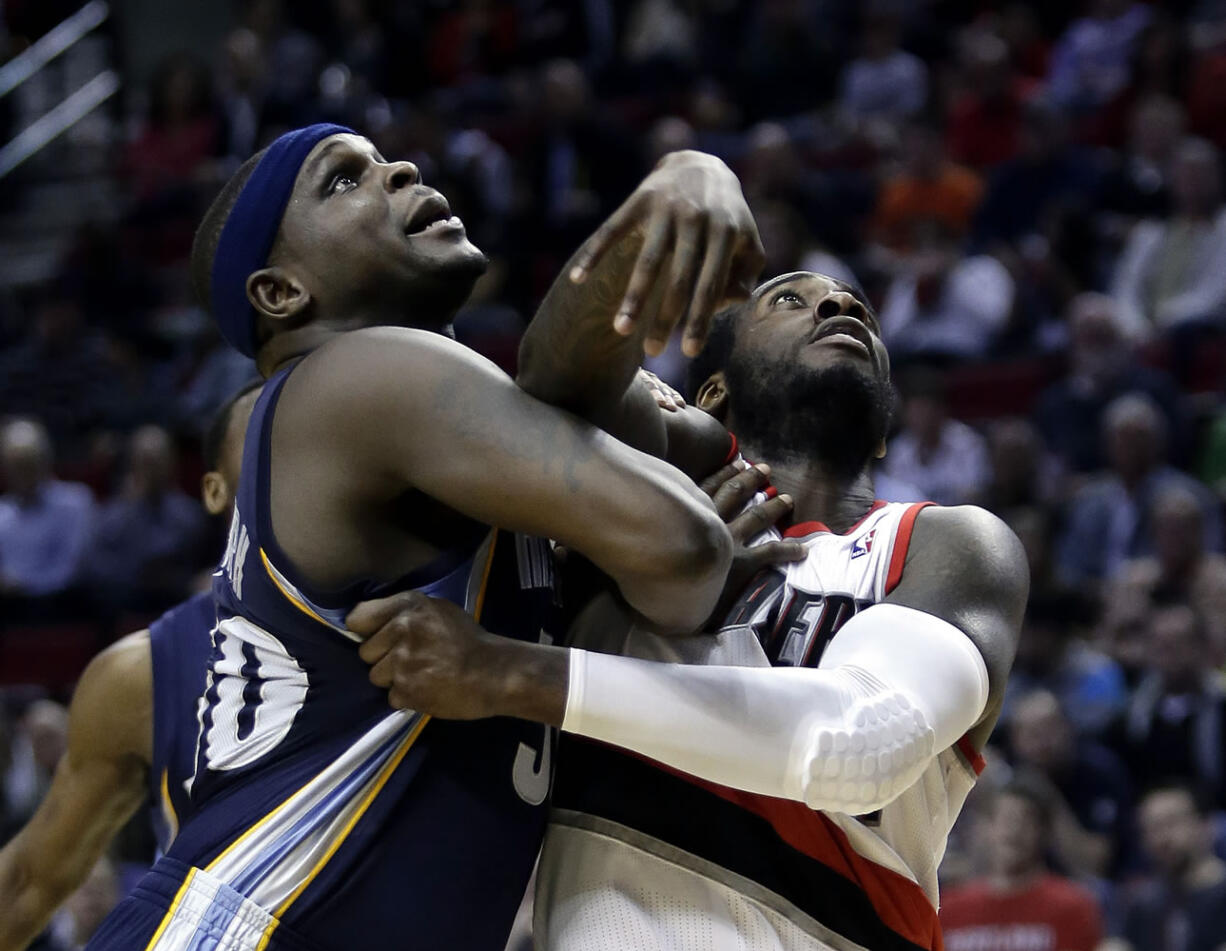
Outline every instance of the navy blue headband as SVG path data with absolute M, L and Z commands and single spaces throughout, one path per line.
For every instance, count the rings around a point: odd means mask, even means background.
M 223 227 L 215 253 L 210 280 L 211 308 L 223 336 L 238 350 L 253 358 L 256 353 L 256 313 L 247 298 L 246 286 L 249 276 L 266 265 L 298 173 L 308 154 L 324 138 L 354 131 L 341 125 L 320 123 L 285 133 L 272 143 L 244 186 Z

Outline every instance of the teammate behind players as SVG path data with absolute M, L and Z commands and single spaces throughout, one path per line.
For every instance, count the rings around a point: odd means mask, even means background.
M 204 592 L 169 610 L 144 630 L 129 634 L 95 657 L 81 675 L 69 712 L 69 743 L 46 796 L 25 827 L 0 852 L 0 951 L 21 951 L 45 926 L 60 903 L 84 881 L 115 835 L 142 803 L 152 796 L 159 849 L 165 850 L 174 836 L 185 793 L 183 782 L 192 774 L 195 732 L 187 734 L 183 724 L 194 723 L 196 701 L 202 690 L 215 615 L 212 592 Z M 202 501 L 210 515 L 224 515 L 231 510 L 238 481 L 244 434 L 259 385 L 254 384 L 237 392 L 218 411 L 205 437 Z
M 536 939 L 546 949 L 650 947 L 659 949 L 940 948 L 936 873 L 950 829 L 982 764 L 978 753 L 998 714 L 1027 593 L 1026 563 L 1020 544 L 1000 521 L 982 509 L 892 505 L 874 499 L 869 464 L 884 451 L 890 397 L 888 359 L 874 314 L 848 287 L 823 275 L 801 272 L 769 280 L 718 322 L 696 367 L 698 405 L 738 435 L 745 457 L 771 463 L 771 484 L 794 498 L 795 521 L 781 533 L 804 544 L 807 559 L 759 574 L 711 637 L 666 640 L 594 607 L 579 619 L 579 644 L 671 664 L 574 649 L 506 644 L 443 603 L 411 598 L 362 606 L 349 618 L 352 629 L 370 636 L 363 648 L 374 682 L 391 685 L 393 701 L 449 717 L 528 716 L 602 743 L 562 743 L 551 826 L 538 878 Z M 556 360 L 552 398 L 598 409 L 630 436 L 648 431 L 657 409 L 625 389 L 637 355 L 594 322 L 525 341 L 529 385 L 539 388 Z M 606 362 L 592 392 L 582 377 L 586 346 Z M 728 440 L 691 408 L 692 440 Z M 456 676 L 473 685 L 462 697 L 436 689 Z
M 551 558 L 547 536 L 591 558 L 650 623 L 676 629 L 699 624 L 716 602 L 731 558 L 731 538 L 706 497 L 675 470 L 524 394 L 493 365 L 447 338 L 448 324 L 485 265 L 441 194 L 422 185 L 411 162 L 386 163 L 369 141 L 333 125 L 290 132 L 241 168 L 205 216 L 193 252 L 193 274 L 228 340 L 255 359 L 268 380 L 252 414 L 229 545 L 214 587 L 219 609 L 187 814 L 169 851 L 95 936 L 90 948 L 181 950 L 215 938 L 229 948 L 308 949 L 392 946 L 501 950 L 539 848 L 551 769 L 545 730 L 510 718 L 471 724 L 434 722 L 416 711 L 388 712 L 384 694 L 370 684 L 344 616 L 359 601 L 410 589 L 449 598 L 516 643 L 554 638 Z M 684 154 L 662 163 L 636 192 L 642 207 L 597 240 L 606 255 L 552 301 L 611 326 L 628 281 L 671 258 L 666 295 L 696 302 L 690 325 L 702 326 L 716 300 L 735 295 L 744 272 L 761 264 L 761 246 L 735 176 L 710 157 Z

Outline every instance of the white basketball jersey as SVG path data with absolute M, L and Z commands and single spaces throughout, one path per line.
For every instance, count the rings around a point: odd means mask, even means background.
M 757 795 L 702 781 L 630 753 L 568 735 L 563 738 L 550 825 L 537 878 L 536 946 L 547 951 L 790 951 L 804 949 L 929 951 L 942 947 L 937 919 L 937 872 L 949 832 L 983 763 L 967 739 L 935 756 L 919 780 L 876 814 L 858 817 L 809 809 L 803 803 Z M 913 524 L 923 506 L 878 502 L 860 522 L 841 535 L 814 521 L 791 527 L 786 535 L 802 540 L 809 554 L 806 560 L 764 571 L 750 584 L 716 636 L 665 638 L 637 628 L 605 606 L 593 605 L 576 625 L 577 646 L 660 661 L 747 666 L 817 666 L 826 645 L 853 614 L 884 599 L 901 578 Z M 773 529 L 761 539 L 781 537 Z

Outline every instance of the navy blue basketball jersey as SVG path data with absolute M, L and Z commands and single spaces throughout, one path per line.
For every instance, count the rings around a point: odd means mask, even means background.
M 211 591 L 198 594 L 169 610 L 149 626 L 153 681 L 153 740 L 150 779 L 153 805 L 152 820 L 160 852 L 164 853 L 177 833 L 180 819 L 189 807 L 187 785 L 195 771 L 198 702 L 204 691 L 205 675 L 212 649 L 212 631 L 216 618 L 214 597 Z
M 502 951 L 543 837 L 550 772 L 550 738 L 545 727 L 505 717 L 463 723 L 390 708 L 385 691 L 374 687 L 343 620 L 355 603 L 412 588 L 463 605 L 493 633 L 533 641 L 553 639 L 555 604 L 549 543 L 494 530 L 441 556 L 436 562 L 391 585 L 359 584 L 326 595 L 304 585 L 272 535 L 269 500 L 271 423 L 289 369 L 270 378 L 253 410 L 245 443 L 243 469 L 226 552 L 213 580 L 218 615 L 197 718 L 193 769 L 177 836 L 142 887 L 115 912 L 89 948 L 198 949 L 336 949 L 397 947 Z

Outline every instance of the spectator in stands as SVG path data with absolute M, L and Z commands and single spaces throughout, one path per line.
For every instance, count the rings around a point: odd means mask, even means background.
M 968 32 L 962 47 L 962 91 L 954 100 L 950 108 L 946 132 L 949 154 L 953 160 L 977 168 L 991 167 L 1013 158 L 1019 151 L 1025 103 L 1029 97 L 1028 84 L 1015 74 L 1007 45 L 998 35 L 984 30 L 973 30 Z
M 1176 458 L 1182 455 L 1188 424 L 1182 398 L 1174 381 L 1167 374 L 1140 364 L 1122 329 L 1116 303 L 1106 295 L 1086 291 L 1073 299 L 1066 311 L 1070 337 L 1066 375 L 1046 388 L 1038 398 L 1034 419 L 1048 447 L 1070 472 L 1090 473 L 1103 467 L 1105 446 L 1101 437 L 1103 412 L 1119 396 L 1132 392 L 1145 394 L 1161 408 Z
M 900 47 L 900 26 L 897 16 L 882 10 L 875 10 L 867 16 L 864 23 L 861 55 L 846 66 L 841 76 L 839 105 L 846 118 L 861 122 L 874 119 L 897 120 L 916 115 L 925 107 L 928 90 L 928 70 L 923 61 Z
M 1213 835 L 1210 817 L 1190 787 L 1172 786 L 1154 789 L 1141 802 L 1139 817 L 1142 841 L 1154 868 L 1154 876 L 1125 894 L 1121 935 L 1103 947 L 1106 951 L 1219 951 L 1226 943 L 1226 865 L 1212 851 Z
M 560 252 L 569 253 L 632 189 L 644 172 L 644 160 L 633 136 L 625 134 L 611 117 L 598 114 L 587 78 L 574 61 L 557 60 L 544 65 L 537 78 L 544 124 L 524 155 L 528 178 L 538 204 L 533 214 L 542 217 L 550 226 L 545 235 Z
M 175 484 L 176 458 L 169 433 L 157 426 L 144 426 L 133 432 L 128 444 L 128 472 L 120 495 L 102 508 L 91 559 L 91 575 L 99 603 L 116 608 L 144 612 L 161 611 L 186 596 L 193 573 L 205 562 L 202 553 L 206 523 L 197 503 Z
M 1065 712 L 1076 709 L 1072 704 L 1063 707 L 1054 694 L 1041 688 L 1017 698 L 1008 714 L 1008 736 L 1014 766 L 1050 784 L 1049 801 L 1052 808 L 1052 855 L 1064 872 L 1080 877 L 1101 877 L 1118 864 L 1118 858 L 1130 842 L 1131 783 L 1121 759 L 1103 744 L 1076 734 Z
M 995 169 L 990 177 L 975 222 L 972 245 L 976 249 L 989 248 L 998 242 L 1014 244 L 1026 236 L 1037 233 L 1044 218 L 1058 205 L 1085 206 L 1094 202 L 1099 186 L 1100 171 L 1094 159 L 1084 151 L 1070 144 L 1067 118 L 1050 103 L 1035 99 L 1026 103 L 1020 130 L 1018 155 Z
M 1133 693 L 1116 741 L 1135 781 L 1143 787 L 1174 778 L 1203 789 L 1218 807 L 1226 806 L 1226 689 L 1209 667 L 1211 647 L 1203 618 L 1188 604 L 1157 607 L 1150 616 L 1148 628 L 1148 671 Z
M 1051 501 L 1058 482 L 1054 465 L 1046 453 L 1040 436 L 1034 425 L 1025 419 L 1013 417 L 995 420 L 987 428 L 991 477 L 977 503 L 1007 520 L 1013 510 L 1046 505 Z
M 1223 201 L 1219 152 L 1209 142 L 1195 138 L 1183 140 L 1175 155 L 1171 176 L 1173 214 L 1163 221 L 1144 221 L 1134 226 L 1117 266 L 1111 294 L 1119 301 L 1121 319 L 1127 332 L 1136 340 L 1145 340 L 1157 333 L 1184 325 L 1220 322 L 1226 313 L 1226 212 Z
M 833 85 L 833 49 L 824 9 L 802 0 L 764 0 L 750 6 L 742 37 L 732 47 L 739 54 L 734 61 L 739 68 L 729 77 L 742 111 L 753 120 L 790 116 L 813 108 L 814 104 L 828 99 Z
M 972 171 L 949 161 L 944 154 L 944 144 L 937 128 L 923 121 L 913 121 L 907 125 L 900 143 L 900 170 L 882 184 L 873 218 L 872 227 L 878 241 L 891 248 L 904 250 L 909 244 L 916 226 L 932 219 L 940 222 L 951 236 L 960 239 L 966 234 L 984 188 L 981 178 Z
M 1105 176 L 1100 207 L 1119 216 L 1125 224 L 1131 225 L 1139 218 L 1166 217 L 1170 208 L 1170 178 L 1175 152 L 1182 137 L 1185 124 L 1185 115 L 1181 103 L 1166 96 L 1154 95 L 1137 103 L 1131 117 L 1128 146 L 1115 160 L 1116 164 Z M 1119 226 L 1113 223 L 1112 230 L 1118 230 Z
M 1094 604 L 1091 599 L 1066 589 L 1034 591 L 1028 604 L 1022 635 L 1009 685 L 1008 697 L 1024 697 L 1036 690 L 1050 691 L 1080 736 L 1091 736 L 1103 733 L 1124 709 L 1128 700 L 1127 684 L 1122 670 L 1116 662 L 1089 644 L 1085 636 L 1094 620 Z
M 61 451 L 77 449 L 80 438 L 105 420 L 110 368 L 105 339 L 85 325 L 80 303 L 61 286 L 52 285 L 41 289 L 35 298 L 31 331 L 25 340 L 0 354 L 0 406 L 5 414 L 37 415 Z
M 1052 49 L 1049 85 L 1052 98 L 1064 108 L 1087 110 L 1105 105 L 1124 89 L 1130 77 L 1132 55 L 1138 41 L 1153 14 L 1149 6 L 1129 0 L 1093 0 L 1088 16 L 1073 21 Z
M 1006 325 L 1014 303 L 1015 283 L 1004 265 L 989 253 L 962 257 L 959 242 L 938 222 L 930 220 L 914 228 L 912 251 L 897 258 L 896 275 L 890 283 L 879 313 L 883 330 L 890 340 L 891 353 L 899 357 L 917 356 L 968 359 L 985 357 L 996 334 Z
M 150 105 L 147 120 L 128 148 L 124 163 L 134 192 L 140 200 L 147 200 L 191 180 L 202 163 L 218 154 L 220 146 L 221 127 L 214 107 L 210 76 L 203 65 L 190 56 L 176 55 L 159 62 L 150 84 Z
M 1195 607 L 1205 621 L 1212 647 L 1212 661 L 1215 667 L 1226 663 L 1226 556 L 1205 550 L 1200 525 L 1202 517 L 1201 499 L 1182 486 L 1173 486 L 1159 493 L 1155 500 L 1151 525 L 1153 556 L 1125 561 L 1113 590 L 1108 591 L 1108 598 L 1118 594 L 1118 588 L 1136 588 L 1152 603 L 1165 604 L 1183 601 Z
M 1202 534 L 1207 551 L 1222 551 L 1221 509 L 1215 497 L 1200 483 L 1165 463 L 1167 426 L 1154 401 L 1140 394 L 1125 394 L 1109 404 L 1103 415 L 1103 436 L 1110 469 L 1089 482 L 1073 499 L 1065 532 L 1058 544 L 1058 571 L 1063 582 L 1072 586 L 1109 580 L 1119 572 L 1125 560 L 1153 554 L 1153 506 L 1160 493 L 1170 487 L 1181 487 L 1200 500 Z
M 933 371 L 918 369 L 911 373 L 904 384 L 903 430 L 890 441 L 883 469 L 890 477 L 918 488 L 926 499 L 945 504 L 959 504 L 977 496 L 989 480 L 989 461 L 985 439 L 969 426 L 949 417 L 943 378 Z
M 1070 880 L 1052 874 L 1044 865 L 1044 854 L 1051 837 L 1052 811 L 1043 787 L 1019 777 L 997 792 L 986 813 L 980 840 L 987 851 L 988 873 L 982 878 L 948 890 L 942 896 L 940 915 L 946 951 L 1012 951 L 1021 947 L 1031 951 L 1095 951 L 1102 933 L 1101 916 L 1094 896 Z
M 49 787 L 56 766 L 67 745 L 68 716 L 66 708 L 51 700 L 43 699 L 32 702 L 20 718 L 11 745 L 8 765 L 0 779 L 0 792 L 3 798 L 3 812 L 11 819 L 22 825 L 31 816 Z
M 21 419 L 9 423 L 0 434 L 0 464 L 8 491 L 0 500 L 0 595 L 4 600 L 4 612 L 11 618 L 17 614 L 44 615 L 55 608 L 51 600 L 66 593 L 80 580 L 94 519 L 94 500 L 87 486 L 56 480 L 52 473 L 52 446 L 45 428 L 37 421 Z

